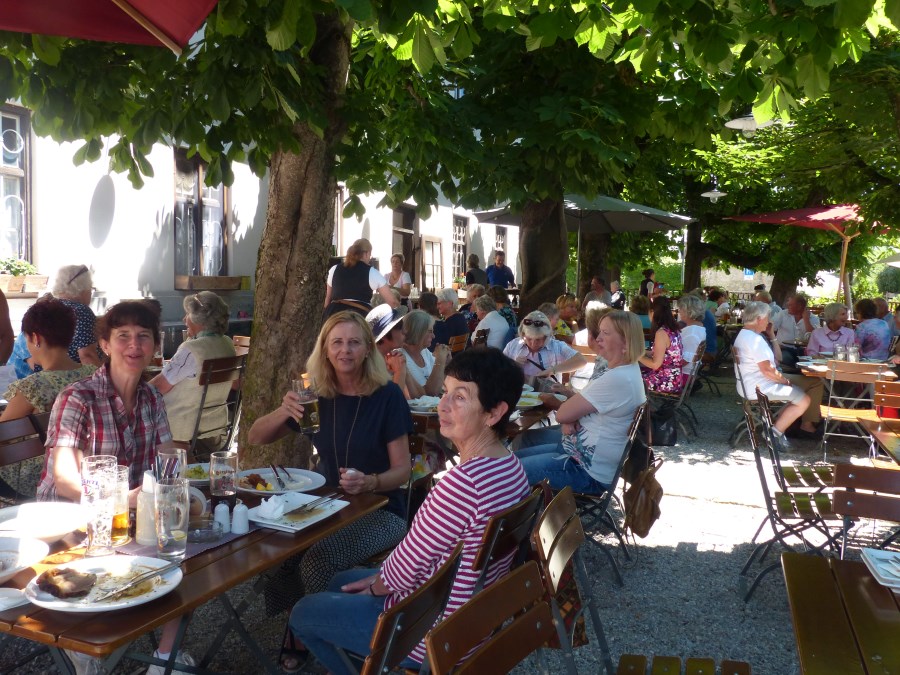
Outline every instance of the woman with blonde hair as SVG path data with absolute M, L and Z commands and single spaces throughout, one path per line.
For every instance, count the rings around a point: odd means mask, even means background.
M 435 318 L 421 310 L 414 310 L 404 317 L 405 342 L 402 351 L 406 359 L 407 371 L 407 388 L 412 398 L 418 398 L 424 395 L 435 396 L 440 395 L 444 377 L 444 369 L 451 357 L 449 347 L 445 344 L 437 344 L 433 354 L 428 348 L 434 338 Z
M 183 303 L 185 314 L 184 319 L 189 339 L 181 344 L 173 357 L 150 383 L 164 396 L 170 426 L 174 440 L 189 443 L 192 439 L 203 392 L 197 381 L 205 360 L 236 356 L 232 339 L 224 334 L 228 327 L 229 307 L 220 296 L 210 291 L 202 291 L 185 297 Z M 197 437 L 204 440 L 199 445 L 203 455 L 220 449 L 223 432 L 228 423 L 228 411 L 224 405 L 231 389 L 231 382 L 209 385 Z
M 517 452 L 530 484 L 535 484 L 546 478 L 554 490 L 569 486 L 577 492 L 599 494 L 610 488 L 627 439 L 627 432 L 635 410 L 647 400 L 637 360 L 644 352 L 643 335 L 639 320 L 633 313 L 615 310 L 603 317 L 595 331 L 589 329 L 590 345 L 597 355 L 607 361 L 607 369 L 559 407 L 556 416 L 561 425 L 562 439 L 560 443 L 532 447 Z
M 278 601 L 290 607 L 300 595 L 324 591 L 334 574 L 362 563 L 377 553 L 396 547 L 406 533 L 405 492 L 399 488 L 409 479 L 410 467 L 408 435 L 412 430 L 411 414 L 401 389 L 392 382 L 369 325 L 361 315 L 350 311 L 334 314 L 325 321 L 305 368 L 314 379 L 319 396 L 320 430 L 311 436 L 318 453 L 318 471 L 326 477 L 326 484 L 350 494 L 378 492 L 388 497 L 387 505 L 322 540 L 307 551 L 299 562 L 301 592 L 291 588 L 277 589 Z M 255 421 L 247 438 L 252 445 L 270 443 L 301 429 L 297 421 L 305 414 L 296 392 L 287 391 L 279 408 Z M 302 657 L 285 650 L 282 661 L 295 661 Z
M 364 317 L 371 309 L 370 301 L 373 292 L 377 292 L 391 308 L 399 307 L 399 302 L 391 291 L 387 279 L 376 269 L 370 266 L 373 245 L 366 239 L 358 239 L 348 249 L 342 265 L 335 265 L 329 271 L 327 276 L 323 320 L 337 312 L 351 310 L 359 313 Z

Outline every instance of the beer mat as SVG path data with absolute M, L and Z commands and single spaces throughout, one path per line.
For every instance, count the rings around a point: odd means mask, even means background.
M 230 542 L 245 535 L 241 534 L 228 533 L 223 535 L 219 540 L 212 542 L 200 543 L 188 542 L 186 548 L 185 560 L 189 559 L 199 554 Z M 115 548 L 115 552 L 125 554 L 152 557 L 158 557 L 156 544 L 146 545 L 139 544 L 133 539 L 129 543 Z M 260 528 L 260 526 L 250 522 L 250 532 Z

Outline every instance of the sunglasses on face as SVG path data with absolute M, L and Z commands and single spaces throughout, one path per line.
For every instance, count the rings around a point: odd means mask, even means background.
M 526 326 L 533 326 L 538 328 L 542 328 L 548 324 L 542 320 L 523 319 L 523 324 Z

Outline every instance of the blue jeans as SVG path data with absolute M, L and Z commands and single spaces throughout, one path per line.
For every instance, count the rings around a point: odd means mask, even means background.
M 378 618 L 384 609 L 385 597 L 374 597 L 367 594 L 345 593 L 340 591 L 341 586 L 357 580 L 373 576 L 377 571 L 372 569 L 352 569 L 337 574 L 328 585 L 327 591 L 302 597 L 292 609 L 288 626 L 317 659 L 334 675 L 353 675 L 354 671 L 348 670 L 341 656 L 335 647 L 340 647 L 354 654 L 365 656 L 369 654 L 371 638 Z M 419 669 L 422 665 L 407 658 L 400 665 L 404 667 Z
M 561 428 L 558 424 L 550 426 L 543 426 L 536 428 L 531 428 L 522 433 L 520 437 L 520 450 L 545 445 L 555 445 L 559 443 L 561 438 Z M 516 452 L 517 456 L 521 457 L 520 452 Z
M 537 446 L 519 450 L 515 453 L 525 470 L 529 484 L 534 485 L 544 479 L 548 479 L 552 489 L 559 490 L 569 486 L 576 492 L 590 494 L 601 494 L 609 488 L 595 479 L 579 464 L 565 454 L 560 443 Z

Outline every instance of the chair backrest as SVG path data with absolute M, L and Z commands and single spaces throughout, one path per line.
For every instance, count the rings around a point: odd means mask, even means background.
M 449 338 L 448 343 L 451 353 L 456 353 L 464 350 L 470 334 L 466 333 L 467 334 L 453 336 Z
M 373 675 L 388 672 L 404 660 L 407 656 L 424 638 L 427 633 L 442 616 L 452 588 L 463 547 L 460 541 L 448 558 L 423 585 L 379 616 L 370 643 L 370 652 L 365 661 L 360 675 Z
M 426 638 L 427 655 L 433 673 L 506 673 L 543 645 L 554 633 L 551 611 L 547 602 L 543 600 L 544 590 L 537 562 L 530 561 L 469 600 L 429 632 Z M 479 643 L 483 643 L 468 659 L 459 663 Z
M 900 522 L 900 472 L 891 468 L 880 468 L 862 465 L 838 464 L 834 468 L 834 491 L 832 495 L 833 510 L 837 514 L 843 516 L 844 523 L 840 554 L 843 560 L 851 518 L 868 518 L 896 522 Z
M 780 489 L 786 489 L 787 486 L 782 468 L 780 454 L 778 447 L 773 438 L 774 420 L 774 416 L 770 401 L 766 395 L 764 395 L 757 386 L 756 390 L 757 400 L 765 436 L 761 444 L 759 437 L 755 438 L 758 445 L 764 444 L 770 460 L 774 474 L 775 480 Z
M 472 346 L 475 347 L 479 346 L 486 345 L 490 331 L 490 329 L 481 329 L 476 331 L 474 336 L 472 340 Z
M 733 360 L 735 376 L 739 391 L 739 393 L 744 401 L 748 401 L 752 400 L 749 395 L 744 385 L 740 364 L 740 357 L 738 348 L 732 345 L 731 350 Z
M 242 347 L 249 348 L 251 340 L 250 336 L 244 336 L 236 335 L 232 337 L 233 346 L 238 347 Z
M 234 383 L 240 383 L 245 367 L 246 355 L 209 359 L 203 362 L 197 384 L 203 389 L 191 440 L 191 454 L 195 454 L 197 443 L 200 437 L 218 431 L 226 438 L 222 446 L 228 448 L 231 444 L 240 414 L 242 397 L 242 387 L 234 387 Z M 201 428 L 204 413 L 217 408 L 224 408 L 228 412 L 226 424 L 210 428 Z M 222 384 L 232 382 L 232 394 L 223 401 L 218 401 L 211 404 L 206 404 L 210 385 Z
M 882 377 L 887 368 L 887 364 L 879 363 L 851 362 L 832 359 L 828 361 L 829 377 L 832 382 L 836 381 L 860 383 L 874 383 Z
M 43 456 L 45 452 L 44 444 L 38 431 L 29 416 L 18 419 L 0 422 L 0 466 L 8 466 L 29 459 Z
M 428 419 L 427 415 L 412 413 L 413 429 L 414 434 L 424 435 L 427 431 Z
M 568 563 L 578 550 L 585 537 L 577 511 L 576 503 L 572 489 L 568 486 L 556 495 L 541 515 L 536 524 L 533 536 L 533 543 L 543 570 L 545 583 L 551 596 L 555 596 L 558 590 L 562 575 Z
M 900 381 L 894 380 L 894 381 L 883 379 L 875 382 L 875 405 L 896 408 L 900 408 Z
M 517 552 L 513 562 L 514 567 L 523 562 L 530 548 L 530 539 L 537 519 L 543 507 L 543 488 L 539 485 L 534 487 L 529 495 L 518 503 L 492 516 L 487 522 L 480 547 L 472 564 L 472 570 L 481 573 L 476 583 L 474 593 L 478 593 L 483 587 L 491 561 L 503 558 L 513 552 Z
M 33 413 L 28 416 L 31 420 L 37 433 L 40 436 L 42 443 L 46 443 L 48 429 L 49 427 L 50 411 L 42 413 Z
M 890 355 L 894 354 L 897 346 L 898 340 L 900 340 L 900 335 L 894 335 L 891 339 L 888 352 Z

